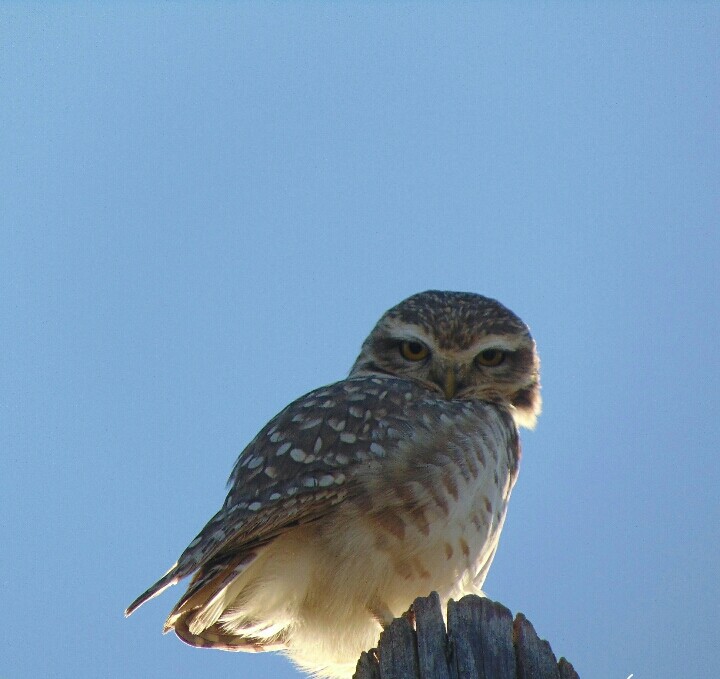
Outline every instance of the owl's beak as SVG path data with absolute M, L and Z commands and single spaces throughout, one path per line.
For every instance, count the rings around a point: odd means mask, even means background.
M 452 399 L 456 392 L 456 375 L 455 371 L 453 367 L 449 367 L 446 371 L 444 379 L 443 388 L 445 398 L 449 400 Z

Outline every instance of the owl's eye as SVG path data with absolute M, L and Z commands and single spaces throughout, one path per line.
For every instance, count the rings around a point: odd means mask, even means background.
M 402 341 L 400 344 L 400 354 L 406 359 L 410 361 L 419 361 L 425 359 L 429 354 L 429 349 L 422 343 L 415 341 Z
M 498 349 L 494 349 L 487 349 L 479 353 L 476 358 L 478 364 L 485 367 L 494 367 L 500 365 L 505 359 L 506 355 L 504 351 Z

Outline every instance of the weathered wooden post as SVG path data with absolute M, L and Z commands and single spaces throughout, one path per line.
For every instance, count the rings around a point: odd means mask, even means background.
M 353 679 L 580 679 L 572 665 L 562 657 L 558 663 L 547 641 L 539 639 L 531 623 L 520 613 L 513 619 L 510 611 L 499 603 L 474 595 L 469 595 L 448 604 L 446 631 L 438 595 L 434 591 L 429 597 L 416 599 L 413 606 L 415 626 L 405 617 L 394 620 L 381 636 L 377 649 L 362 653 Z

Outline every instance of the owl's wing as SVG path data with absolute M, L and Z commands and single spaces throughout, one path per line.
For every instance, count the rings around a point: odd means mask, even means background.
M 254 552 L 289 527 L 312 521 L 328 513 L 332 507 L 358 491 L 348 470 L 379 455 L 387 441 L 409 435 L 409 427 L 401 414 L 408 401 L 406 392 L 421 392 L 413 383 L 402 380 L 364 377 L 345 380 L 313 391 L 294 401 L 269 422 L 239 456 L 229 480 L 229 492 L 222 508 L 207 524 L 181 555 L 175 565 L 126 609 L 126 615 L 183 578 L 198 571 L 189 589 L 174 611 L 183 608 L 210 583 L 219 590 L 252 562 Z
M 399 495 L 403 478 L 408 478 L 407 464 L 433 471 L 440 480 L 438 464 L 452 453 L 437 454 L 449 445 L 462 448 L 469 431 L 496 423 L 502 431 L 495 442 L 487 441 L 490 448 L 498 446 L 512 452 L 516 444 L 515 429 L 508 414 L 505 428 L 497 417 L 486 418 L 488 406 L 428 397 L 428 392 L 413 382 L 396 378 L 360 377 L 342 381 L 314 391 L 293 402 L 266 425 L 240 455 L 229 480 L 230 489 L 223 506 L 185 550 L 171 570 L 129 606 L 126 615 L 184 577 L 196 573 L 188 589 L 167 620 L 166 631 L 172 628 L 188 643 L 232 648 L 230 638 L 207 639 L 215 632 L 194 633 L 192 629 L 205 629 L 219 615 L 223 590 L 252 563 L 263 546 L 288 529 L 327 516 L 339 502 L 356 500 L 360 506 L 367 504 L 368 494 L 388 498 L 386 506 L 402 501 L 404 509 L 422 511 L 418 497 Z M 394 456 L 396 449 L 409 444 L 413 446 L 413 456 Z M 252 650 L 253 639 L 235 640 L 244 650 Z M 381 472 L 376 466 L 385 458 Z

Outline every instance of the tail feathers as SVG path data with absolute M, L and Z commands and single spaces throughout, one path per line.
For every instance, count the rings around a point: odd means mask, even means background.
M 216 623 L 199 633 L 194 634 L 190 631 L 187 620 L 189 615 L 183 614 L 177 618 L 173 624 L 176 635 L 184 642 L 194 647 L 207 648 L 238 652 L 253 652 L 280 651 L 286 649 L 286 645 L 282 635 L 278 635 L 271 640 L 242 636 L 224 631 L 220 622 Z
M 257 557 L 255 550 L 240 555 L 235 554 L 202 567 L 196 574 L 186 592 L 170 613 L 164 627 L 164 633 L 175 627 L 175 623 L 183 614 L 188 614 L 189 619 L 188 623 L 195 633 L 198 626 L 209 627 L 217 621 L 227 605 L 231 603 L 225 601 L 226 590 L 247 568 Z
M 178 583 L 181 578 L 185 575 L 180 573 L 177 562 L 164 576 L 151 586 L 131 603 L 125 611 L 125 617 L 129 616 L 138 608 L 146 602 L 162 593 L 167 588 Z
M 222 509 L 208 523 L 201 532 L 190 544 L 181 555 L 178 560 L 165 575 L 142 594 L 125 610 L 125 617 L 129 616 L 139 607 L 147 601 L 162 593 L 167 587 L 177 584 L 180 580 L 196 571 L 201 563 L 211 559 L 213 555 L 221 547 L 226 535 L 220 528 L 225 517 Z
M 165 623 L 164 632 L 173 630 L 181 640 L 190 645 L 205 648 L 213 648 L 230 651 L 258 652 L 285 649 L 284 639 L 285 625 L 271 630 L 262 630 L 265 634 L 255 634 L 256 627 L 250 625 L 245 629 L 223 623 L 223 616 L 233 604 L 244 583 L 237 580 L 258 555 L 254 550 L 240 555 L 229 555 L 221 561 L 203 567 L 197 572 L 186 593 L 173 610 Z

